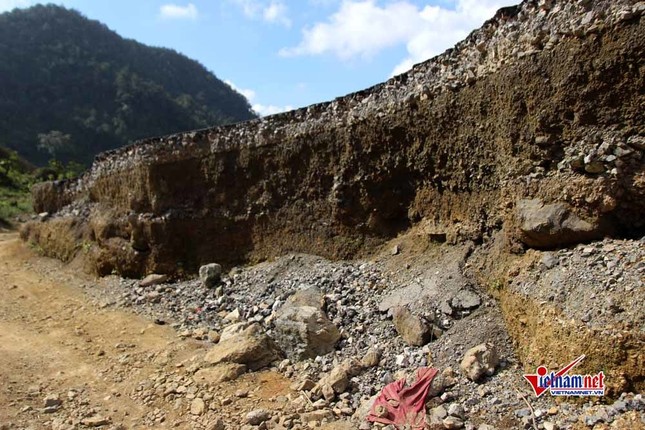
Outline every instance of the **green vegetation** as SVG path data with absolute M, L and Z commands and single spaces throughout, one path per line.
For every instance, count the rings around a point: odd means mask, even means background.
M 101 23 L 86 18 L 77 12 L 53 5 L 38 5 L 28 9 L 0 14 L 0 147 L 10 148 L 32 163 L 42 166 L 53 158 L 66 163 L 72 161 L 88 165 L 97 153 L 125 145 L 141 138 L 250 119 L 256 116 L 246 99 L 198 63 L 172 50 L 149 47 L 132 40 L 124 39 Z
M 34 176 L 32 175 L 33 167 L 20 158 L 15 152 L 0 148 L 0 225 L 6 224 L 17 215 L 31 211 L 31 201 L 29 193 L 29 189 L 34 180 Z
M 84 170 L 84 166 L 75 162 L 64 163 L 52 159 L 46 167 L 36 168 L 19 156 L 16 152 L 0 147 L 0 225 L 6 225 L 17 216 L 32 211 L 30 189 L 33 184 L 40 181 L 70 179 L 80 175 Z

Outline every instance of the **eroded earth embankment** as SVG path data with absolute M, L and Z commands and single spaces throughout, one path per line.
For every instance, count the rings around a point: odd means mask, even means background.
M 645 124 L 643 62 L 645 55 L 644 3 L 629 1 L 526 1 L 517 7 L 505 8 L 456 47 L 380 85 L 327 103 L 245 123 L 151 139 L 99 156 L 89 171 L 77 181 L 44 183 L 34 188 L 35 208 L 43 215 L 23 228 L 23 237 L 36 244 L 48 255 L 66 260 L 81 259 L 98 274 L 117 273 L 134 278 L 155 272 L 183 277 L 214 261 L 230 267 L 299 251 L 339 260 L 367 256 L 395 237 L 413 237 L 420 256 L 430 247 L 468 247 L 467 260 L 459 270 L 474 283 L 498 299 L 521 361 L 528 371 L 545 362 L 562 365 L 582 353 L 589 355 L 579 371 L 597 372 L 602 366 L 614 395 L 625 390 L 642 390 L 645 358 L 641 307 L 645 296 L 640 238 L 645 232 Z M 577 301 L 573 298 L 593 290 L 595 300 Z M 432 287 L 441 292 L 443 279 L 437 278 Z M 621 256 L 620 274 L 613 260 Z M 583 243 L 589 248 L 565 248 Z M 619 242 L 600 242 L 607 236 Z

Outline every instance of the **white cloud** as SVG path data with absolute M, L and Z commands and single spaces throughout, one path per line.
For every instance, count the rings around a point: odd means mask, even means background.
M 303 31 L 303 39 L 297 47 L 280 50 L 281 54 L 286 56 L 305 55 L 316 55 L 330 52 L 343 59 L 347 59 L 357 56 L 369 57 L 382 49 L 401 43 L 412 35 L 412 28 L 418 25 L 419 20 L 417 7 L 407 2 L 391 3 L 382 8 L 376 5 L 374 0 L 364 1 L 344 1 L 337 12 L 332 15 L 327 22 L 318 23 Z
M 244 96 L 250 102 L 251 102 L 255 99 L 256 95 L 255 91 L 254 91 L 250 89 L 242 89 L 236 86 L 232 81 L 228 80 L 224 80 L 224 82 L 230 86 L 233 89 Z
M 261 5 L 255 0 L 231 0 L 235 3 L 240 7 L 241 7 L 244 14 L 246 16 L 249 18 L 253 18 L 257 17 L 261 10 Z
M 266 116 L 275 114 L 292 110 L 295 108 L 290 105 L 282 106 L 264 105 L 257 103 L 252 105 L 253 110 L 261 116 Z
M 195 5 L 191 3 L 187 4 L 189 5 L 183 6 L 172 4 L 165 4 L 160 7 L 160 16 L 165 19 L 188 19 L 193 20 L 197 19 L 198 15 L 198 11 Z
M 281 2 L 271 2 L 268 6 L 264 8 L 263 13 L 263 19 L 268 22 L 279 23 L 287 27 L 291 26 L 291 21 L 288 17 L 287 11 L 287 7 Z
M 315 7 L 329 7 L 333 6 L 338 3 L 339 3 L 340 0 L 309 0 L 309 4 Z
M 236 91 L 244 96 L 249 102 L 252 106 L 252 109 L 261 116 L 271 115 L 295 109 L 292 105 L 281 106 L 269 105 L 265 105 L 256 102 L 256 92 L 251 89 L 243 89 L 236 86 L 233 82 L 229 80 L 223 81 Z
M 516 3 L 520 0 L 451 0 L 452 8 L 428 5 L 421 8 L 407 0 L 391 1 L 382 6 L 375 0 L 344 0 L 337 11 L 324 22 L 319 22 L 303 30 L 302 40 L 297 46 L 282 49 L 279 54 L 288 56 L 332 54 L 344 60 L 357 57 L 368 58 L 387 48 L 404 44 L 408 54 L 394 69 L 393 73 L 398 74 L 408 69 L 414 64 L 425 60 L 440 53 L 462 39 L 471 31 L 493 16 L 497 9 Z
M 269 2 L 262 0 L 231 0 L 240 7 L 247 18 L 254 19 L 261 19 L 267 22 L 272 23 L 279 24 L 287 27 L 291 27 L 291 21 L 288 15 L 288 8 L 283 1 L 277 0 L 272 0 Z

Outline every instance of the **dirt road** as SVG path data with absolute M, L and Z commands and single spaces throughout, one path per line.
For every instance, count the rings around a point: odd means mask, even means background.
M 209 428 L 213 418 L 210 410 L 201 416 L 190 415 L 190 399 L 151 400 L 152 396 L 146 397 L 145 388 L 158 388 L 150 382 L 184 377 L 184 363 L 194 362 L 208 347 L 204 342 L 181 340 L 170 326 L 159 326 L 135 314 L 93 303 L 82 290 L 83 283 L 101 288 L 101 281 L 62 265 L 56 261 L 38 256 L 13 233 L 1 233 L 0 238 L 0 428 L 66 429 L 88 427 L 103 423 L 105 428 Z M 245 387 L 266 387 L 230 406 L 241 411 L 263 403 L 287 390 L 288 382 L 272 372 L 245 375 L 235 382 L 213 390 L 214 397 L 223 396 Z M 50 408 L 45 403 L 48 395 Z

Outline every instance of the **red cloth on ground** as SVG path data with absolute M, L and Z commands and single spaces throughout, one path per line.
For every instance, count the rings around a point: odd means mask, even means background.
M 404 378 L 391 383 L 384 387 L 380 394 L 376 398 L 370 412 L 367 417 L 368 421 L 386 424 L 391 424 L 398 428 L 402 428 L 407 425 L 413 430 L 423 430 L 425 427 L 425 400 L 433 378 L 437 374 L 438 370 L 434 368 L 423 367 L 416 370 L 416 380 L 410 387 L 405 387 L 406 379 Z

